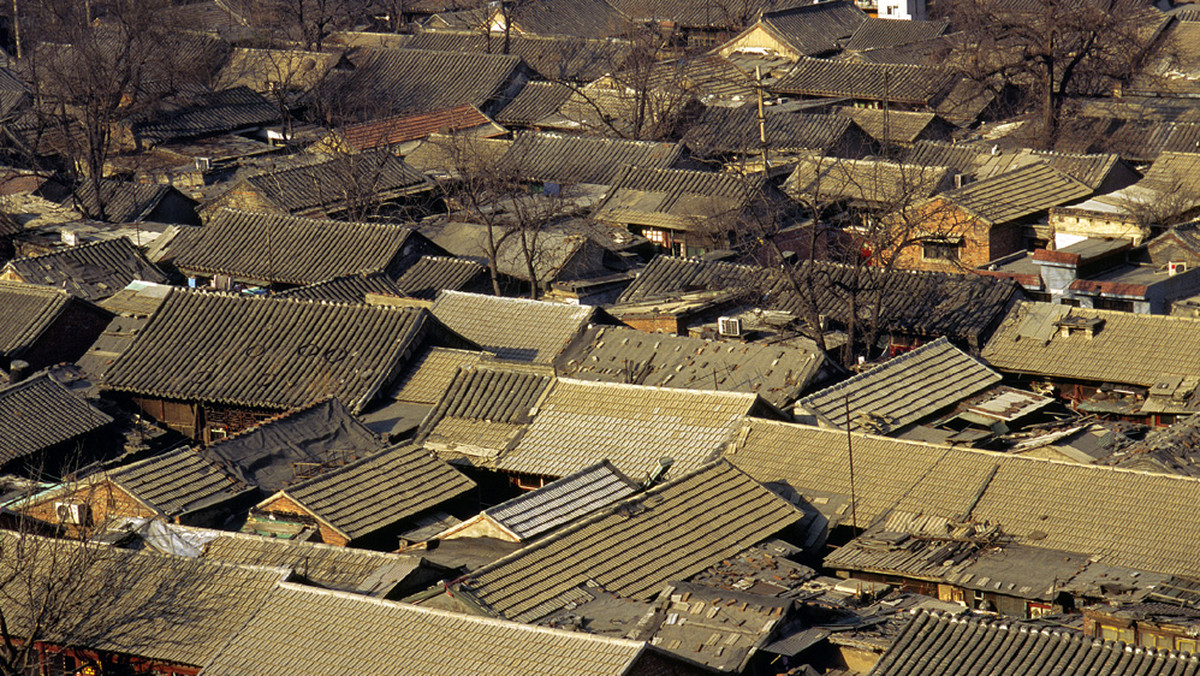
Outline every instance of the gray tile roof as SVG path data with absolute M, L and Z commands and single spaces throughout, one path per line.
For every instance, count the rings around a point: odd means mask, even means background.
M 684 134 L 682 142 L 692 150 L 702 155 L 758 152 L 761 148 L 756 110 L 750 107 L 735 108 L 711 107 L 704 110 L 697 120 Z M 846 116 L 782 112 L 766 114 L 766 137 L 772 152 L 796 152 L 806 150 L 829 151 L 846 139 L 854 136 L 854 122 Z
M 980 179 L 1002 174 L 1029 164 L 1046 164 L 1064 173 L 1093 190 L 1099 189 L 1108 177 L 1119 159 L 1116 154 L 1106 153 L 1081 154 L 1021 149 L 1016 152 L 1004 152 L 993 155 L 984 148 L 979 163 L 975 171 Z
M 195 450 L 183 448 L 114 469 L 102 475 L 124 488 L 139 500 L 168 516 L 174 517 L 249 495 L 255 488 L 223 470 Z
M 513 450 L 500 456 L 495 466 L 502 471 L 553 477 L 567 476 L 587 465 L 606 459 L 629 476 L 641 477 L 654 468 L 659 459 L 665 456 L 673 458 L 675 475 L 690 471 L 711 460 L 740 425 L 742 419 L 762 401 L 755 394 L 676 389 L 565 379 L 559 379 L 540 404 L 534 420 Z
M 144 220 L 174 188 L 164 184 L 147 184 L 105 179 L 99 184 L 107 221 L 114 223 L 129 223 Z M 84 207 L 94 215 L 98 215 L 99 204 L 96 199 L 96 193 L 91 181 L 83 181 L 76 190 L 75 197 Z
M 508 54 L 519 56 L 545 80 L 579 82 L 589 82 L 619 68 L 632 50 L 632 44 L 626 40 L 599 39 L 594 35 L 578 38 L 529 36 L 513 33 L 510 37 Z M 474 32 L 425 30 L 415 34 L 406 44 L 407 48 L 474 53 L 502 53 L 504 38 L 503 34 Z M 526 88 L 535 84 L 551 87 L 559 87 L 549 82 L 527 84 Z
M 365 303 L 367 294 L 377 294 L 391 296 L 401 296 L 405 295 L 397 285 L 384 273 L 370 273 L 368 274 L 354 274 L 333 278 L 328 280 L 286 290 L 275 295 L 279 297 L 296 299 L 325 301 L 341 303 Z
M 943 137 L 948 135 L 952 127 L 932 112 L 899 111 L 890 111 L 868 108 L 840 107 L 838 113 L 850 118 L 873 138 L 888 143 L 913 143 L 924 134 L 935 134 Z
M 288 487 L 281 492 L 350 540 L 369 535 L 454 499 L 475 488 L 475 483 L 424 449 L 413 445 L 401 445 Z
M 843 48 L 848 51 L 860 51 L 870 49 L 895 47 L 936 38 L 946 33 L 950 22 L 946 20 L 929 21 L 911 20 L 900 20 L 869 17 L 860 24 Z
M 39 582 L 72 592 L 56 602 L 58 610 L 51 618 L 41 614 L 40 641 L 200 667 L 209 661 L 239 627 L 243 625 L 288 572 L 281 569 L 237 566 L 201 560 L 134 551 L 69 540 L 52 540 L 5 531 L 0 566 L 7 584 L 0 588 L 0 604 L 13 637 L 27 636 L 31 622 L 30 601 L 59 597 L 53 591 L 49 596 L 32 591 Z M 63 565 L 76 565 L 81 569 L 68 584 L 63 582 Z
M 214 402 L 278 409 L 302 406 L 332 395 L 340 398 L 353 413 L 361 410 L 399 373 L 408 355 L 423 341 L 431 327 L 428 313 L 419 309 L 345 305 L 275 298 L 251 298 L 220 294 L 174 291 L 105 377 L 106 388 L 149 396 Z
M 205 92 L 189 97 L 171 109 L 134 123 L 131 128 L 135 136 L 157 144 L 171 140 L 209 136 L 262 125 L 277 121 L 281 116 L 279 107 L 260 94 L 245 86 L 240 85 L 213 92 Z
M 737 218 L 763 195 L 765 179 L 761 174 L 745 177 L 724 173 L 678 169 L 664 169 L 627 166 L 617 174 L 607 195 L 594 209 L 593 217 L 602 222 L 662 227 L 685 231 L 712 227 L 712 222 Z
M 987 277 L 958 274 L 885 271 L 874 268 L 859 269 L 831 264 L 804 262 L 815 267 L 812 273 L 817 293 L 816 303 L 822 313 L 837 321 L 847 317 L 847 296 L 837 293 L 836 288 L 859 288 L 870 294 L 878 287 L 885 301 L 881 313 L 881 326 L 890 331 L 935 337 L 944 336 L 979 347 L 1007 311 L 1012 301 L 1020 296 L 1020 287 L 1013 282 Z M 651 303 L 676 297 L 685 291 L 731 289 L 745 289 L 747 279 L 755 280 L 753 306 L 802 314 L 804 299 L 800 298 L 771 270 L 722 262 L 695 261 L 660 255 L 643 269 L 618 300 L 622 303 Z
M 385 443 L 354 417 L 338 399 L 330 398 L 264 421 L 233 436 L 201 449 L 199 453 L 229 473 L 268 492 L 278 491 L 314 472 L 336 467 L 381 452 Z
M 1061 205 L 1086 198 L 1092 194 L 1092 190 L 1063 172 L 1048 165 L 1034 164 L 986 179 L 967 184 L 961 188 L 943 194 L 946 199 L 993 224 L 1007 223 Z
M 1002 371 L 1096 382 L 1115 382 L 1151 387 L 1171 376 L 1200 376 L 1200 353 L 1179 347 L 1194 344 L 1200 336 L 1200 319 L 1139 314 L 1069 307 L 1044 303 L 1023 302 L 1011 309 L 982 352 L 982 357 L 995 368 Z M 1092 338 L 1079 333 L 1063 336 L 1054 323 L 1068 317 L 1086 319 L 1098 318 L 1104 322 Z
M 952 185 L 949 168 L 941 166 L 927 166 L 874 159 L 859 160 L 820 157 L 802 159 L 785 182 L 784 189 L 793 198 L 820 205 L 824 205 L 834 201 L 847 200 L 855 204 L 879 208 L 892 213 L 914 205 L 918 201 Z
M 894 511 L 997 524 L 1016 543 L 1033 547 L 1081 553 L 1108 564 L 1161 573 L 1187 575 L 1200 568 L 1200 524 L 1190 517 L 1192 506 L 1200 497 L 1200 479 L 1036 459 L 1020 456 L 856 434 L 852 434 L 857 519 L 861 528 Z M 852 517 L 846 497 L 851 495 L 846 431 L 751 419 L 724 456 L 759 482 L 793 491 L 816 506 L 828 505 L 830 518 L 847 524 Z
M 528 541 L 617 501 L 629 497 L 641 488 L 607 461 L 602 461 L 534 490 L 485 510 L 484 513 L 523 541 Z
M 528 180 L 566 184 L 580 183 L 610 185 L 625 164 L 651 168 L 668 168 L 681 158 L 682 148 L 679 144 L 557 134 L 527 132 L 519 135 L 504 155 L 504 161 L 513 163 Z
M 291 569 L 307 582 L 324 587 L 364 593 L 385 592 L 389 590 L 372 588 L 373 578 L 384 576 L 401 577 L 419 566 L 422 561 L 419 557 L 354 548 L 221 531 L 209 531 L 214 537 L 203 548 L 203 558 L 232 564 L 263 566 Z
M 533 125 L 539 121 L 557 113 L 574 91 L 568 86 L 554 82 L 529 82 L 495 115 L 496 122 L 506 125 Z
M 398 382 L 391 396 L 398 401 L 432 405 L 437 403 L 442 397 L 450 383 L 456 377 L 459 367 L 477 364 L 489 353 L 438 347 L 432 347 L 424 350 L 413 359 L 412 366 Z
M 354 71 L 330 79 L 328 87 L 320 87 L 322 97 L 358 95 L 358 100 L 367 105 L 360 118 L 367 119 L 386 114 L 433 112 L 469 103 L 486 112 L 488 102 L 496 98 L 523 67 L 520 56 L 513 55 L 410 49 L 376 49 L 363 51 Z
M 55 381 L 47 374 L 43 373 L 13 385 L 0 389 L 0 465 L 60 443 L 94 432 L 113 421 L 111 417 L 93 406 L 82 397 Z
M 849 39 L 868 17 L 856 4 L 839 0 L 807 4 L 763 14 L 760 21 L 769 31 L 794 49 L 799 54 L 813 56 L 837 51 L 845 40 Z
M 403 295 L 424 300 L 433 300 L 442 290 L 463 291 L 474 291 L 488 277 L 487 268 L 482 264 L 472 260 L 443 256 L 422 256 L 397 278 L 395 284 Z
M 373 199 L 384 200 L 415 193 L 432 190 L 432 185 L 422 173 L 407 165 L 400 159 L 384 151 L 372 151 L 348 155 L 339 155 L 323 162 L 257 173 L 243 179 L 245 188 L 254 192 L 287 213 L 297 214 L 321 212 L 328 213 L 355 206 L 353 201 L 364 199 L 369 196 Z M 242 181 L 232 186 L 231 191 L 239 189 Z
M 15 358 L 30 347 L 68 307 L 74 301 L 68 293 L 59 289 L 7 281 L 0 281 L 0 307 L 4 307 L 5 321 L 0 323 L 0 357 Z
M 1193 656 L 1182 653 L 1136 647 L 1117 641 L 1102 641 L 1073 629 L 1041 628 L 998 618 L 959 617 L 922 611 L 917 612 L 870 672 L 870 676 L 963 676 L 992 672 L 993 665 L 1002 665 L 1003 672 L 1041 676 L 1088 673 L 1103 676 L 1148 676 L 1167 673 L 1188 676 L 1200 673 L 1200 665 Z
M 560 375 L 578 379 L 667 387 L 755 393 L 776 406 L 788 406 L 817 379 L 829 361 L 811 340 L 770 345 L 758 342 L 716 341 L 666 334 L 650 334 L 626 328 L 597 326 L 589 329 L 582 341 L 562 356 L 556 366 Z
M 938 96 L 945 93 L 951 87 L 953 76 L 940 68 L 892 64 L 879 64 L 804 58 L 786 75 L 769 88 L 776 93 L 807 96 L 842 97 L 919 105 L 931 105 Z
M 470 448 L 472 456 L 484 452 L 493 456 L 500 451 L 509 450 L 530 421 L 538 403 L 554 380 L 554 371 L 547 368 L 484 364 L 460 367 L 440 398 L 423 422 L 417 437 L 421 442 L 440 451 L 469 452 L 461 447 Z
M 1002 377 L 970 355 L 958 349 L 943 337 L 858 374 L 849 379 L 808 396 L 797 402 L 797 408 L 818 415 L 842 429 L 848 426 L 855 431 L 870 429 L 885 434 L 902 428 L 998 383 Z
M 452 330 L 504 359 L 542 363 L 549 363 L 583 332 L 594 314 L 594 308 L 556 303 L 464 293 L 453 291 L 442 291 L 438 296 L 431 309 L 434 316 Z
M 238 279 L 297 285 L 310 284 L 348 275 L 381 272 L 393 267 L 412 243 L 413 229 L 389 224 L 353 223 L 341 221 L 222 209 L 215 213 L 175 261 L 176 267 L 189 274 L 224 274 Z
M 628 34 L 630 29 L 628 19 L 608 2 L 604 0 L 530 0 L 513 8 L 508 15 L 512 26 L 520 32 L 541 36 L 570 36 L 580 38 L 609 38 Z
M 163 283 L 168 281 L 166 275 L 156 268 L 125 236 L 67 248 L 41 255 L 14 259 L 6 264 L 5 269 L 14 272 L 27 283 L 63 288 L 75 296 L 93 301 L 111 297 L 135 280 Z
M 724 461 L 703 466 L 670 482 L 620 502 L 541 539 L 473 573 L 461 583 L 463 588 L 497 614 L 517 621 L 533 621 L 567 604 L 578 586 L 594 583 L 617 596 L 639 600 L 652 599 L 667 581 L 684 580 L 726 557 L 732 556 L 802 519 L 802 513 Z
M 323 676 L 336 673 L 368 673 L 380 676 L 444 676 L 452 674 L 487 676 L 525 676 L 536 673 L 548 676 L 622 676 L 629 674 L 645 649 L 643 643 L 502 621 L 284 583 L 254 611 L 253 615 L 203 671 L 204 676 Z M 400 636 L 404 640 L 376 640 L 386 636 Z

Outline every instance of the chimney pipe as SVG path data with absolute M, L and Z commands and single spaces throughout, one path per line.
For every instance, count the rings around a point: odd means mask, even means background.
M 25 379 L 28 374 L 30 364 L 23 360 L 17 359 L 10 362 L 9 369 L 9 384 L 16 384 Z

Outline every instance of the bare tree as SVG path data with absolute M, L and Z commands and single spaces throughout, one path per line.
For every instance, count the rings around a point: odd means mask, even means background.
M 307 50 L 320 51 L 333 33 L 352 26 L 366 13 L 367 5 L 363 0 L 263 0 L 256 22 L 275 28 Z
M 107 159 L 123 145 L 132 145 L 127 123 L 154 114 L 162 102 L 206 79 L 211 62 L 200 41 L 173 31 L 162 19 L 167 0 L 120 0 L 105 4 L 103 17 L 94 21 L 71 2 L 44 5 L 35 22 L 27 16 L 23 27 L 26 44 L 36 43 L 21 64 L 35 100 L 34 110 L 47 134 L 53 134 L 60 152 L 71 162 L 66 169 L 81 176 L 101 198 L 93 206 L 93 216 L 105 219 L 106 205 L 100 185 Z
M 559 184 L 538 186 L 532 185 L 526 174 L 527 165 L 518 154 L 498 150 L 495 146 L 466 136 L 447 136 L 435 141 L 447 155 L 453 176 L 441 185 L 452 217 L 482 226 L 485 233 L 483 246 L 494 294 L 501 295 L 501 263 L 509 259 L 509 253 L 515 246 L 530 281 L 529 297 L 536 299 L 542 290 L 541 283 L 547 264 L 546 233 L 554 222 L 575 210 L 571 198 L 572 186 Z
M 994 84 L 1011 84 L 1028 93 L 1033 108 L 1038 111 L 1040 141 L 1049 148 L 1057 138 L 1065 102 L 1070 95 L 1098 95 L 1112 92 L 1114 87 L 1129 79 L 1140 67 L 1163 19 L 1148 0 L 952 0 L 947 13 L 959 33 L 951 61 L 973 80 Z

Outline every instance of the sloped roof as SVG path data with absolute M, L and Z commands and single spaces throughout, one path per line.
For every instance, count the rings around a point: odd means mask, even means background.
M 277 87 L 295 91 L 306 91 L 315 87 L 336 64 L 341 57 L 341 53 L 282 49 L 271 49 L 235 47 L 216 78 L 217 86 L 223 88 L 243 86 L 264 94 L 270 93 Z
M 1075 673 L 1093 673 L 1102 676 L 1148 676 L 1167 673 L 1185 675 L 1200 673 L 1200 667 L 1192 654 L 1136 647 L 1117 641 L 1102 641 L 1073 629 L 1031 627 L 1002 618 L 960 617 L 920 611 L 915 614 L 872 670 L 870 676 L 964 676 L 978 674 L 992 664 L 1003 664 L 1005 672 L 1041 676 Z
M 380 113 L 417 113 L 444 110 L 468 103 L 484 110 L 487 103 L 497 96 L 522 66 L 521 57 L 513 55 L 410 49 L 365 49 L 354 72 L 330 80 L 330 90 L 321 95 L 346 95 L 357 91 L 370 102 L 368 108 L 374 116 Z
M 322 162 L 263 172 L 242 179 L 260 195 L 286 212 L 297 213 L 318 209 L 333 210 L 348 205 L 348 199 L 363 198 L 385 199 L 432 189 L 432 185 L 424 175 L 393 155 L 378 150 L 373 152 L 350 154 L 340 154 Z
M 71 592 L 59 600 L 53 620 L 40 613 L 39 640 L 62 645 L 79 645 L 91 649 L 199 667 L 207 663 L 267 598 L 273 588 L 288 574 L 282 569 L 231 565 L 202 560 L 122 549 L 70 540 L 48 539 L 5 531 L 0 564 L 10 585 L 0 591 L 6 623 L 15 638 L 29 635 L 31 621 L 30 590 L 38 583 L 64 588 L 62 565 L 79 565 L 83 571 L 67 584 Z M 35 594 L 34 600 L 47 597 Z
M 990 154 L 989 148 L 966 143 L 955 143 L 926 140 L 918 140 L 906 154 L 905 161 L 910 163 L 931 166 L 948 166 L 961 173 L 974 174 Z
M 125 353 L 113 365 L 104 378 L 109 389 L 159 397 L 206 401 L 278 409 L 303 406 L 329 396 L 336 396 L 357 413 L 400 371 L 403 355 L 421 341 L 429 326 L 429 315 L 424 310 L 357 305 L 345 305 L 276 298 L 253 298 L 219 294 L 174 291 Z
M 370 224 L 223 209 L 216 212 L 174 261 L 181 271 L 228 275 L 235 278 L 262 282 L 300 285 L 320 282 L 347 275 L 382 272 L 395 262 L 415 234 L 412 229 L 391 224 Z
M 980 147 L 980 154 L 975 172 L 981 179 L 1003 174 L 1026 165 L 1042 163 L 1049 165 L 1094 190 L 1099 189 L 1120 159 L 1118 155 L 1110 153 L 1099 153 L 1085 154 L 1021 149 L 1016 152 L 1005 152 L 993 154 Z
M 900 20 L 869 17 L 860 24 L 844 47 L 845 51 L 861 51 L 870 49 L 889 48 L 932 39 L 944 35 L 949 27 L 949 20 L 924 21 L 916 20 Z
M 205 676 L 314 676 L 335 673 L 368 673 L 380 676 L 445 676 L 448 672 L 484 676 L 524 676 L 533 672 L 550 676 L 623 676 L 630 673 L 644 649 L 644 643 L 478 617 L 282 582 L 268 598 L 254 609 L 254 614 L 204 669 Z M 404 636 L 402 641 L 368 639 L 391 635 Z
M 728 556 L 732 556 L 802 519 L 801 512 L 726 462 L 722 461 L 699 467 L 677 479 L 620 502 L 533 543 L 471 574 L 463 583 L 463 588 L 499 615 L 519 621 L 533 621 L 567 604 L 580 585 L 595 583 L 617 596 L 646 601 L 657 594 L 665 582 L 685 579 Z
M 950 183 L 948 167 L 915 165 L 875 159 L 858 160 L 822 157 L 802 159 L 785 182 L 784 190 L 794 198 L 821 204 L 836 200 L 848 200 L 872 206 L 898 209 L 913 205 L 919 200 L 930 196 Z
M 253 491 L 253 487 L 221 469 L 198 452 L 189 448 L 183 448 L 110 470 L 105 476 L 127 490 L 138 499 L 171 517 L 198 510 L 248 494 Z
M 494 117 L 500 124 L 515 125 L 533 125 L 541 120 L 557 113 L 574 91 L 570 87 L 556 82 L 528 82 Z
M 549 363 L 573 340 L 583 332 L 594 313 L 594 308 L 564 304 L 450 291 L 442 291 L 430 309 L 434 316 L 452 330 L 505 359 L 543 363 Z
M 472 285 L 487 276 L 487 267 L 473 260 L 442 256 L 422 256 L 396 280 L 396 285 L 403 294 L 411 297 L 429 300 L 434 299 L 440 291 L 447 290 L 457 291 L 469 290 Z
M 237 434 L 201 449 L 199 453 L 229 473 L 268 492 L 280 490 L 302 478 L 309 472 L 329 469 L 380 452 L 384 447 L 383 441 L 352 416 L 339 399 L 330 398 L 264 421 Z
M 475 483 L 422 448 L 411 445 L 401 445 L 287 487 L 281 492 L 351 540 L 368 535 L 451 500 L 475 488 Z
M 776 93 L 809 96 L 844 97 L 920 105 L 930 105 L 936 97 L 948 89 L 954 76 L 941 68 L 893 64 L 864 63 L 846 60 L 838 61 L 809 58 L 804 58 L 785 76 L 769 88 Z
M 560 273 L 586 276 L 598 267 L 607 272 L 602 256 L 585 259 L 578 257 L 590 247 L 602 246 L 587 235 L 567 228 L 552 227 L 538 232 L 536 252 L 532 262 L 536 280 L 530 278 L 529 266 L 519 237 L 503 237 L 497 246 L 496 259 L 497 272 L 502 276 L 528 282 L 536 282 L 543 285 L 556 280 Z M 422 229 L 434 243 L 456 256 L 470 259 L 482 265 L 488 262 L 488 229 L 484 224 L 464 222 L 450 222 Z M 575 261 L 582 262 L 583 267 L 570 265 Z
M 439 347 L 431 347 L 421 352 L 414 358 L 412 368 L 399 380 L 391 396 L 398 401 L 434 405 L 442 398 L 449 384 L 455 377 L 460 367 L 479 363 L 489 353 Z
M 982 357 L 995 368 L 1012 373 L 1024 373 L 1097 382 L 1117 382 L 1150 387 L 1171 376 L 1200 375 L 1200 354 L 1178 347 L 1193 344 L 1200 335 L 1200 319 L 1096 310 L 1030 302 L 1024 302 L 1015 306 L 999 326 L 983 350 Z M 1100 319 L 1103 323 L 1093 337 L 1078 334 L 1062 337 L 1055 323 L 1068 317 L 1083 319 Z
M 696 122 L 685 132 L 682 142 L 690 148 L 702 154 L 743 153 L 759 152 L 761 146 L 756 109 L 748 107 L 737 108 L 711 107 L 705 109 Z M 794 152 L 804 150 L 828 151 L 852 132 L 855 123 L 847 117 L 837 115 L 794 113 L 768 113 L 766 117 L 766 131 L 768 143 L 772 152 Z
M 724 173 L 677 169 L 659 169 L 627 166 L 614 178 L 611 189 L 602 202 L 595 207 L 593 215 L 597 220 L 622 224 L 635 224 L 685 230 L 710 227 L 717 221 L 737 218 L 761 196 L 765 178 L 761 174 L 745 177 Z
M 13 259 L 4 266 L 19 275 L 26 283 L 64 288 L 71 295 L 93 301 L 110 297 L 123 289 L 134 280 L 164 283 L 169 279 L 143 255 L 127 237 L 118 238 L 65 248 L 42 255 Z
M 315 300 L 344 303 L 364 303 L 368 294 L 378 294 L 392 296 L 404 295 L 398 286 L 384 273 L 370 273 L 368 274 L 352 274 L 282 291 L 276 296 L 296 299 Z
M 104 216 L 111 223 L 129 223 L 144 220 L 171 191 L 178 192 L 172 186 L 165 184 L 148 184 L 106 179 L 100 181 L 100 190 L 103 197 Z M 96 199 L 95 189 L 91 181 L 85 181 L 78 186 L 74 196 L 86 210 L 98 216 L 100 204 Z
M 482 363 L 460 367 L 433 408 L 423 421 L 418 437 L 422 443 L 437 450 L 445 457 L 453 457 L 458 454 L 493 457 L 499 453 L 510 449 L 520 434 L 528 425 L 539 401 L 554 381 L 554 371 L 547 368 L 533 368 L 516 365 Z
M 767 345 L 759 342 L 716 341 L 666 334 L 651 334 L 621 327 L 591 327 L 577 346 L 562 356 L 556 366 L 561 375 L 579 379 L 692 389 L 709 389 L 755 393 L 776 406 L 789 405 L 818 377 L 827 360 L 815 344 L 810 342 Z
M 852 433 L 857 521 L 862 527 L 894 511 L 995 523 L 1019 545 L 1087 554 L 1102 563 L 1167 574 L 1192 575 L 1200 563 L 1200 524 L 1189 517 L 1191 507 L 1200 497 L 1200 479 L 1036 459 L 1016 455 L 921 443 Z M 851 496 L 846 431 L 751 419 L 724 456 L 757 480 L 808 497 Z M 851 516 L 849 509 L 829 516 L 845 523 Z M 827 499 L 829 505 L 846 503 Z
M 619 500 L 626 498 L 640 490 L 639 486 L 606 461 L 601 462 L 485 510 L 484 513 L 525 542 Z
M 54 288 L 14 282 L 0 281 L 0 307 L 4 308 L 6 319 L 0 323 L 0 356 L 16 358 L 33 344 L 65 310 L 73 300 L 66 291 Z
M 570 36 L 580 38 L 604 38 L 627 34 L 630 28 L 628 19 L 605 0 L 529 0 L 513 8 L 508 14 L 508 19 L 516 32 L 541 36 Z
M 653 168 L 666 168 L 671 166 L 683 155 L 680 144 L 528 132 L 519 135 L 504 155 L 504 161 L 511 162 L 528 180 L 569 184 L 583 183 L 609 185 L 625 165 Z
M 278 107 L 249 87 L 239 85 L 218 91 L 202 93 L 188 97 L 181 103 L 133 124 L 132 131 L 135 136 L 156 143 L 161 143 L 170 140 L 209 136 L 278 121 L 282 115 Z
M 336 130 L 340 140 L 350 148 L 356 150 L 370 149 L 423 139 L 435 133 L 450 133 L 474 129 L 493 124 L 491 119 L 470 104 L 463 104 L 449 109 L 413 114 L 403 114 L 347 125 Z M 491 132 L 483 136 L 495 136 L 504 133 L 503 128 L 495 127 Z
M 881 326 L 888 331 L 910 332 L 930 336 L 944 336 L 973 343 L 983 340 L 992 326 L 999 321 L 1020 291 L 1014 282 L 976 275 L 881 270 L 877 268 L 856 268 L 829 263 L 805 261 L 814 284 L 815 300 L 820 312 L 839 322 L 848 316 L 848 296 L 837 289 L 858 289 L 873 297 L 877 291 L 885 303 L 881 311 Z M 701 290 L 729 290 L 749 293 L 749 301 L 758 307 L 802 314 L 806 303 L 776 271 L 765 268 L 714 261 L 695 261 L 660 255 L 643 269 L 619 299 L 620 303 L 647 303 L 675 298 L 686 292 Z
M 765 13 L 761 16 L 760 23 L 800 54 L 810 56 L 837 51 L 843 40 L 850 38 L 868 17 L 865 13 L 854 4 L 840 0 L 829 0 L 822 2 L 800 5 L 787 9 Z
M 1092 194 L 1092 189 L 1049 165 L 1033 164 L 986 179 L 979 180 L 943 194 L 944 198 L 993 224 L 1007 223 L 1074 201 L 1086 198 Z
M 900 111 L 887 111 L 869 108 L 841 107 L 837 112 L 850 118 L 867 133 L 877 140 L 892 143 L 912 143 L 941 119 L 933 112 Z
M 419 557 L 311 542 L 269 537 L 224 531 L 209 531 L 214 537 L 204 545 L 202 556 L 207 559 L 233 564 L 289 568 L 309 583 L 325 587 L 362 593 L 378 591 L 370 588 L 372 577 L 381 574 L 402 574 L 419 566 L 421 561 Z
M 1168 193 L 1181 191 L 1190 196 L 1200 193 L 1200 152 L 1183 152 L 1163 151 L 1155 160 L 1143 177 L 1141 184 Z
M 915 349 L 798 401 L 797 407 L 816 414 L 840 428 L 861 431 L 869 424 L 862 416 L 872 416 L 890 432 L 904 427 L 1000 382 L 1001 376 L 970 355 L 953 346 L 944 337 Z
M 502 471 L 553 477 L 566 476 L 590 464 L 606 459 L 627 475 L 639 477 L 652 470 L 660 457 L 674 458 L 674 473 L 688 472 L 711 460 L 739 425 L 741 420 L 760 403 L 756 394 L 677 389 L 566 379 L 560 378 L 540 403 L 537 414 L 513 450 L 500 456 L 495 466 Z
M 512 33 L 509 37 L 509 48 L 507 53 L 519 56 L 544 79 L 558 81 L 588 82 L 617 69 L 633 50 L 629 41 L 614 39 L 598 39 L 593 35 L 582 38 L 529 36 Z M 423 30 L 412 36 L 405 46 L 415 49 L 441 50 L 454 52 L 503 53 L 504 34 L 457 31 Z
M 95 431 L 114 421 L 111 417 L 93 406 L 86 400 L 52 379 L 49 375 L 43 373 L 13 385 L 0 389 L 0 465 L 60 443 Z

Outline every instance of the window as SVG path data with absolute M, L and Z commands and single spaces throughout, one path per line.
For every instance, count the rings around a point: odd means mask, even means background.
M 939 239 L 936 239 L 923 242 L 923 258 L 935 260 L 954 261 L 958 261 L 961 244 L 961 240 Z
M 1174 639 L 1170 636 L 1145 632 L 1140 632 L 1138 644 L 1143 647 L 1161 649 L 1172 649 L 1174 646 Z
M 1176 639 L 1175 645 L 1175 649 L 1182 652 L 1195 653 L 1197 648 L 1197 641 L 1194 639 L 1183 638 L 1181 637 Z
M 1117 640 L 1132 644 L 1134 641 L 1135 633 L 1133 628 L 1122 628 L 1109 625 L 1100 625 L 1100 637 L 1105 640 Z
M 1134 302 L 1129 300 L 1123 300 L 1100 297 L 1096 297 L 1093 301 L 1093 306 L 1095 309 L 1112 310 L 1127 312 L 1134 312 Z

